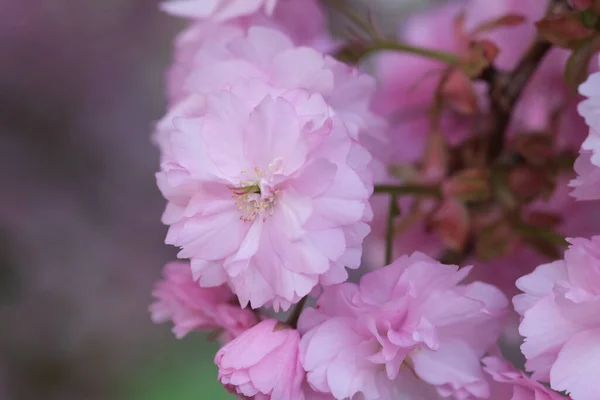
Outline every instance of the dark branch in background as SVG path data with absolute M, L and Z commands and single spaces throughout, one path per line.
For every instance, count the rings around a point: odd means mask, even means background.
M 289 317 L 286 322 L 286 324 L 293 328 L 297 328 L 297 324 L 302 311 L 309 296 L 305 296 L 296 304 L 294 309 L 292 313 Z
M 491 105 L 491 129 L 486 154 L 488 160 L 493 161 L 502 153 L 506 132 L 512 116 L 513 111 L 522 93 L 533 74 L 552 46 L 549 42 L 538 35 L 528 50 L 524 55 L 514 70 L 510 72 L 501 72 L 492 67 L 485 70 L 479 78 L 489 83 L 489 94 Z M 565 0 L 551 0 L 548 10 L 548 14 L 558 13 L 571 9 Z
M 407 185 L 375 185 L 374 190 L 374 194 L 390 194 L 395 196 L 418 195 L 429 197 L 439 198 L 443 197 L 440 188 L 437 186 L 413 185 L 409 184 Z
M 394 224 L 395 218 L 400 215 L 400 210 L 397 203 L 397 195 L 393 193 L 390 197 L 390 204 L 388 213 L 388 217 L 386 226 L 385 253 L 385 265 L 389 265 L 391 263 L 393 256 L 393 250 L 394 228 Z

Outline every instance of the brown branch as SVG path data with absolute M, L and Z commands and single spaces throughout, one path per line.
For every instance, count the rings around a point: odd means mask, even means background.
M 374 194 L 388 194 L 396 196 L 404 196 L 408 195 L 423 196 L 438 198 L 442 197 L 441 189 L 437 186 L 415 185 L 408 184 L 399 186 L 395 185 L 375 185 L 374 190 Z
M 492 67 L 487 69 L 479 78 L 489 83 L 489 93 L 491 105 L 491 130 L 486 153 L 488 160 L 493 161 L 502 153 L 506 132 L 512 116 L 513 111 L 522 93 L 533 74 L 552 46 L 548 41 L 537 35 L 534 41 L 512 72 L 499 72 Z M 554 14 L 566 11 L 571 8 L 565 0 L 551 0 L 547 14 Z
M 286 322 L 286 325 L 288 325 L 293 328 L 297 328 L 297 324 L 302 311 L 303 311 L 306 302 L 308 298 L 308 296 L 304 296 L 296 305 L 292 313 L 289 317 Z
M 390 198 L 390 204 L 388 212 L 388 217 L 386 225 L 385 250 L 385 265 L 389 265 L 392 261 L 393 255 L 393 251 L 394 227 L 394 222 L 396 218 L 400 215 L 400 210 L 397 203 L 398 199 L 396 194 L 392 194 Z

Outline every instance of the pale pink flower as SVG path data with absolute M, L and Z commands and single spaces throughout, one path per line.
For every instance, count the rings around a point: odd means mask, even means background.
M 218 378 L 227 390 L 245 399 L 266 400 L 304 400 L 303 385 L 305 374 L 298 357 L 298 346 L 300 339 L 299 333 L 275 320 L 271 319 L 262 322 L 248 330 L 220 349 L 216 355 L 215 362 L 219 369 Z
M 526 375 L 522 372 L 515 369 L 511 364 L 497 356 L 490 356 L 482 359 L 484 366 L 484 371 L 497 383 L 492 385 L 492 400 L 569 400 L 557 393 L 547 388 Z
M 162 3 L 160 8 L 165 12 L 175 16 L 199 19 L 210 19 L 218 22 L 222 22 L 236 18 L 251 15 L 263 11 L 268 15 L 272 14 L 277 4 L 278 0 L 170 0 Z
M 580 154 L 575 163 L 574 167 L 577 177 L 571 181 L 569 185 L 573 188 L 572 196 L 579 200 L 595 200 L 600 199 L 600 168 L 591 161 L 593 154 L 591 151 L 581 150 Z
M 569 240 L 571 244 L 563 260 L 539 266 L 534 272 L 519 279 L 516 285 L 525 293 L 514 297 L 513 301 L 516 309 L 523 317 L 519 330 L 525 341 L 521 349 L 527 360 L 526 368 L 533 372 L 534 379 L 549 381 L 554 390 L 568 392 L 574 400 L 591 400 L 600 398 L 600 384 L 597 378 L 598 359 L 600 354 L 600 235 L 589 240 L 580 238 Z
M 280 30 L 259 26 L 250 27 L 247 31 L 239 27 L 219 27 L 215 30 L 199 25 L 195 30 L 180 38 L 180 44 L 188 41 L 198 43 L 182 53 L 183 59 L 175 64 L 169 90 L 173 99 L 180 100 L 193 93 L 208 93 L 228 88 L 241 80 L 258 80 L 266 83 L 279 93 L 300 89 L 322 95 L 328 104 L 346 125 L 353 136 L 358 137 L 362 135 L 375 136 L 380 140 L 384 124 L 382 119 L 376 116 L 370 108 L 371 98 L 374 93 L 376 85 L 373 78 L 312 48 L 296 46 L 291 38 Z
M 326 288 L 314 309 L 304 310 L 299 322 L 299 330 L 304 333 L 300 346 L 302 363 L 307 372 L 308 383 L 317 391 L 331 394 L 337 399 L 351 398 L 356 395 L 369 399 L 391 400 L 421 392 L 422 398 L 428 398 L 426 392 L 437 398 L 434 388 L 418 384 L 413 375 L 433 386 L 441 396 L 465 399 L 472 396 L 482 398 L 489 396 L 489 388 L 480 366 L 480 359 L 488 348 L 497 340 L 502 324 L 502 316 L 506 313 L 507 300 L 496 288 L 482 283 L 458 284 L 468 275 L 470 268 L 459 269 L 455 266 L 444 265 L 420 253 L 403 256 L 389 266 L 367 273 L 358 284 L 346 283 Z M 413 392 L 415 385 L 420 388 Z
M 168 92 L 169 100 L 173 104 L 199 88 L 189 86 L 188 80 L 193 71 L 210 65 L 214 62 L 229 59 L 237 55 L 230 50 L 230 45 L 234 40 L 246 35 L 251 27 L 271 28 L 282 32 L 294 45 L 311 47 L 319 51 L 329 52 L 335 45 L 327 31 L 324 13 L 320 4 L 315 0 L 287 0 L 280 3 L 274 14 L 270 17 L 260 14 L 245 18 L 240 18 L 224 23 L 217 22 L 212 20 L 195 22 L 178 35 L 175 42 L 174 62 L 168 73 Z M 264 47 L 269 47 L 275 43 L 265 43 L 259 44 Z
M 580 103 L 578 110 L 581 115 L 589 127 L 589 135 L 582 145 L 580 155 L 575 165 L 576 172 L 578 173 L 578 177 L 571 182 L 571 186 L 575 188 L 573 192 L 573 196 L 580 200 L 591 200 L 600 199 L 600 72 L 596 72 L 589 77 L 579 88 L 580 94 L 588 98 Z
M 269 95 L 270 89 L 257 81 L 248 81 L 233 86 L 230 90 L 207 96 L 197 96 L 197 102 L 182 108 L 181 116 L 161 122 L 159 140 L 163 149 L 162 170 L 157 176 L 160 189 L 169 202 L 162 221 L 170 226 L 166 242 L 183 248 L 178 257 L 191 259 L 192 270 L 202 286 L 215 286 L 228 282 L 244 307 L 249 301 L 254 308 L 268 304 L 277 309 L 288 307 L 310 292 L 318 284 L 336 284 L 348 278 L 345 267 L 356 268 L 360 265 L 362 241 L 369 231 L 370 209 L 368 199 L 372 191 L 372 179 L 367 169 L 370 154 L 352 138 L 343 124 L 331 112 L 321 97 L 302 90 L 289 91 L 282 97 Z
M 193 280 L 189 262 L 172 262 L 166 264 L 163 271 L 164 279 L 156 284 L 153 293 L 156 300 L 150 307 L 151 316 L 154 323 L 161 323 L 172 321 L 174 325 L 173 332 L 179 340 L 191 331 L 217 331 L 221 339 L 226 341 L 240 334 L 257 322 L 255 315 L 250 310 L 240 308 L 234 295 L 226 285 L 209 288 L 202 288 Z

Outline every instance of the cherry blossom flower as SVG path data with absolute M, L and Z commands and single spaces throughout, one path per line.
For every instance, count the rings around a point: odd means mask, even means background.
M 239 17 L 251 15 L 263 11 L 270 16 L 277 5 L 278 0 L 171 0 L 161 3 L 161 9 L 169 14 L 177 16 L 198 19 L 211 19 L 218 22 L 222 22 Z
M 267 16 L 262 13 L 225 22 L 212 20 L 195 21 L 176 37 L 175 44 L 174 60 L 167 75 L 168 81 L 167 90 L 170 103 L 174 104 L 191 92 L 197 89 L 188 85 L 188 78 L 194 71 L 217 61 L 221 61 L 233 55 L 229 48 L 229 44 L 235 40 L 246 35 L 250 27 L 263 27 L 270 28 L 283 32 L 294 45 L 311 47 L 319 51 L 328 52 L 336 48 L 336 42 L 332 40 L 327 30 L 325 15 L 321 6 L 317 0 L 287 0 L 279 3 L 273 15 Z M 262 47 L 269 47 L 272 43 L 262 43 Z
M 516 309 L 523 317 L 519 330 L 525 341 L 521 349 L 527 360 L 526 368 L 534 373 L 534 379 L 549 381 L 554 390 L 568 392 L 574 400 L 591 400 L 600 397 L 600 385 L 597 379 L 597 363 L 600 356 L 600 276 L 600 237 L 596 236 L 589 240 L 581 238 L 569 240 L 571 245 L 564 255 L 564 259 L 539 266 L 534 272 L 519 279 L 516 284 L 524 293 L 512 299 Z
M 266 400 L 305 400 L 302 383 L 305 375 L 299 360 L 298 353 L 299 333 L 273 319 L 269 319 L 262 322 L 245 332 L 219 350 L 215 358 L 215 362 L 219 369 L 219 381 L 231 392 L 245 399 Z
M 486 350 L 494 344 L 500 332 L 507 304 L 506 298 L 494 287 L 479 282 L 468 285 L 458 284 L 468 275 L 470 268 L 459 269 L 455 266 L 444 265 L 418 252 L 409 256 L 403 256 L 387 267 L 370 272 L 361 279 L 360 284 L 346 283 L 326 288 L 317 303 L 317 308 L 304 310 L 299 322 L 299 330 L 304 333 L 300 346 L 301 359 L 310 385 L 319 392 L 330 393 L 337 399 L 351 398 L 358 393 L 366 399 L 392 400 L 415 387 L 419 388 L 415 393 L 437 393 L 434 389 L 415 382 L 415 377 L 434 386 L 442 397 L 453 395 L 460 400 L 469 397 L 485 398 L 489 396 L 489 387 L 480 366 L 480 359 Z
M 171 98 L 179 101 L 194 93 L 208 93 L 228 88 L 233 84 L 242 80 L 259 80 L 268 84 L 279 93 L 299 89 L 322 95 L 328 104 L 346 125 L 353 136 L 374 136 L 380 141 L 384 141 L 383 132 L 385 124 L 381 118 L 375 115 L 371 109 L 371 99 L 376 87 L 375 79 L 312 48 L 296 46 L 291 38 L 282 31 L 262 26 L 253 26 L 246 30 L 237 26 L 212 27 L 198 26 L 195 30 L 180 38 L 180 43 L 194 43 L 188 46 L 182 44 L 181 60 L 176 62 L 169 82 Z
M 177 338 L 181 339 L 191 331 L 217 331 L 221 339 L 225 341 L 237 336 L 256 323 L 256 317 L 250 310 L 240 308 L 234 295 L 226 285 L 209 288 L 202 288 L 193 280 L 189 262 L 172 262 L 165 265 L 163 272 L 164 280 L 157 283 L 153 292 L 156 301 L 150 306 L 150 310 L 153 322 L 158 323 L 172 321 L 174 325 L 173 332 Z
M 563 396 L 551 390 L 529 377 L 521 371 L 517 371 L 511 364 L 497 356 L 489 356 L 481 360 L 484 365 L 484 371 L 497 383 L 492 385 L 492 395 L 489 399 L 496 400 L 568 400 Z
M 367 223 L 371 217 L 368 198 L 372 192 L 372 179 L 367 168 L 371 158 L 368 152 L 350 136 L 345 126 L 331 112 L 321 96 L 303 90 L 289 91 L 282 97 L 257 81 L 246 81 L 233 86 L 230 90 L 206 96 L 197 96 L 195 103 L 182 108 L 182 115 L 160 123 L 161 133 L 158 137 L 164 151 L 157 184 L 169 202 L 162 221 L 170 226 L 166 242 L 183 248 L 178 257 L 191 259 L 192 270 L 202 286 L 216 286 L 228 282 L 244 307 L 249 301 L 254 309 L 266 304 L 285 309 L 310 292 L 319 283 L 327 285 L 342 282 L 348 277 L 345 267 L 356 268 L 360 265 L 362 241 L 369 231 Z
M 579 89 L 580 94 L 588 97 L 579 104 L 579 112 L 584 119 L 589 127 L 589 135 L 582 145 L 580 155 L 575 165 L 575 169 L 579 176 L 571 182 L 571 186 L 575 188 L 573 192 L 573 196 L 580 200 L 593 200 L 600 199 L 600 72 L 596 72 L 589 77 L 587 81 L 582 84 Z

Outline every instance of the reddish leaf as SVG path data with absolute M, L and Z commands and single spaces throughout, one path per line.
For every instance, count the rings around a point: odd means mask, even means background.
M 499 28 L 510 27 L 518 26 L 526 22 L 526 17 L 520 14 L 510 13 L 512 14 L 507 14 L 498 18 L 486 21 L 477 26 L 472 32 L 472 36 L 482 33 L 489 32 Z
M 563 48 L 574 49 L 578 47 L 581 42 L 591 37 L 594 33 L 594 31 L 586 27 L 580 18 L 575 14 L 565 14 L 563 15 L 551 16 L 538 21 L 536 25 L 539 34 L 554 45 Z
M 474 78 L 480 76 L 483 71 L 491 65 L 499 53 L 499 49 L 497 45 L 489 40 L 485 39 L 483 40 L 472 41 L 466 54 L 461 61 L 461 66 L 463 70 L 469 77 Z
M 547 165 L 549 161 L 551 161 L 554 154 L 554 139 L 552 135 L 544 133 L 533 133 L 529 134 L 524 134 L 517 137 L 516 144 L 516 149 L 530 164 L 538 166 Z
M 491 194 L 491 184 L 489 175 L 487 171 L 475 169 L 467 169 L 456 174 L 443 184 L 443 192 L 445 196 L 455 198 L 463 202 L 471 202 L 484 201 L 490 198 Z

